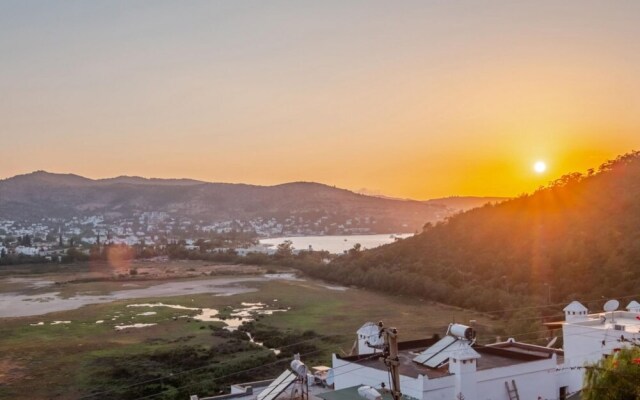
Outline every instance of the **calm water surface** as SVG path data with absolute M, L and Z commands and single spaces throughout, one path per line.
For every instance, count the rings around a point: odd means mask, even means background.
M 291 240 L 294 248 L 300 250 L 308 250 L 310 245 L 313 250 L 318 251 L 325 250 L 334 254 L 340 254 L 352 248 L 358 242 L 364 249 L 369 249 L 394 242 L 398 238 L 402 239 L 414 235 L 412 234 L 376 234 L 374 235 L 347 235 L 325 236 L 282 237 L 265 239 L 260 240 L 260 244 L 266 244 L 276 246 L 286 240 Z

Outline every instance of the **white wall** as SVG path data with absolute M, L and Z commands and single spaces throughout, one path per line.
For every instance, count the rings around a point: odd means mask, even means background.
M 635 327 L 625 331 L 620 331 L 612 329 L 605 329 L 597 319 L 585 324 L 567 324 L 563 325 L 564 346 L 565 356 L 565 363 L 571 366 L 582 366 L 586 363 L 592 363 L 597 361 L 601 358 L 603 354 L 611 354 L 614 348 L 626 347 L 630 344 L 618 341 L 622 335 L 627 339 L 640 338 L 640 334 Z M 627 318 L 631 319 L 635 318 L 636 313 L 620 312 L 615 312 L 616 318 Z M 609 313 L 607 313 L 607 318 L 610 318 Z M 604 347 L 602 343 L 604 340 Z
M 530 399 L 535 400 L 540 396 L 546 399 L 558 399 L 560 386 L 569 386 L 570 392 L 580 389 L 582 385 L 582 370 L 557 370 L 563 366 L 557 366 L 556 354 L 550 359 L 527 362 L 506 367 L 483 370 L 476 372 L 478 393 L 477 400 L 509 400 L 505 386 L 505 382 L 515 381 L 521 399 Z M 429 379 L 421 375 L 417 378 L 401 376 L 401 384 L 402 392 L 409 396 L 425 400 L 455 400 L 455 376 L 451 375 L 439 378 Z M 335 377 L 335 389 L 342 389 L 359 385 L 368 385 L 378 388 L 383 381 L 388 385 L 388 375 L 386 371 L 365 367 L 339 359 L 334 354 L 333 365 Z
M 335 379 L 334 386 L 336 390 L 342 389 L 359 385 L 368 385 L 378 389 L 383 381 L 389 388 L 389 378 L 387 370 L 380 370 L 375 368 L 365 367 L 355 363 L 351 363 L 340 359 L 334 354 L 332 363 L 334 371 L 334 375 Z M 401 390 L 403 394 L 422 400 L 423 388 L 423 377 L 418 375 L 417 379 L 401 375 L 400 382 Z
M 492 399 L 493 400 L 509 400 L 508 394 L 505 386 L 505 382 L 509 383 L 512 389 L 511 381 L 514 380 L 519 393 L 520 399 L 531 399 L 535 400 L 539 396 L 546 399 L 553 399 L 558 398 L 559 390 L 557 384 L 556 373 L 557 362 L 555 355 L 551 359 L 528 362 L 501 368 L 494 368 L 487 370 L 477 372 L 478 382 L 478 400 Z

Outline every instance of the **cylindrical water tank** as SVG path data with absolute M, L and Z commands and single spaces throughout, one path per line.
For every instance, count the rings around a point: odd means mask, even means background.
M 450 326 L 449 333 L 450 335 L 455 337 L 464 338 L 468 340 L 471 340 L 475 337 L 474 332 L 472 328 L 468 326 L 460 324 L 451 324 Z
M 359 396 L 368 400 L 382 400 L 382 396 L 381 395 L 378 391 L 373 388 L 369 386 L 362 386 L 357 389 Z
M 300 377 L 306 377 L 307 371 L 307 369 L 304 363 L 297 359 L 292 361 L 290 365 L 292 370 Z

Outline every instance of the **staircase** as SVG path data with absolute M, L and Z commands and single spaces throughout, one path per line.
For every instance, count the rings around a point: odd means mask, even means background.
M 516 385 L 515 380 L 512 380 L 510 386 L 509 382 L 505 382 L 505 386 L 510 400 L 520 400 L 518 390 Z

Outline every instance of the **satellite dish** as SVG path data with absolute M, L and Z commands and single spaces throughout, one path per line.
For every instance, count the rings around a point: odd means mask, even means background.
M 617 310 L 619 306 L 619 302 L 617 300 L 613 299 L 608 301 L 607 301 L 604 306 L 604 311 L 607 312 L 612 312 Z
M 619 306 L 619 302 L 617 300 L 613 299 L 608 301 L 607 301 L 604 306 L 604 311 L 607 312 L 611 312 L 611 323 L 615 323 L 614 317 L 614 313 L 613 312 L 617 310 Z

